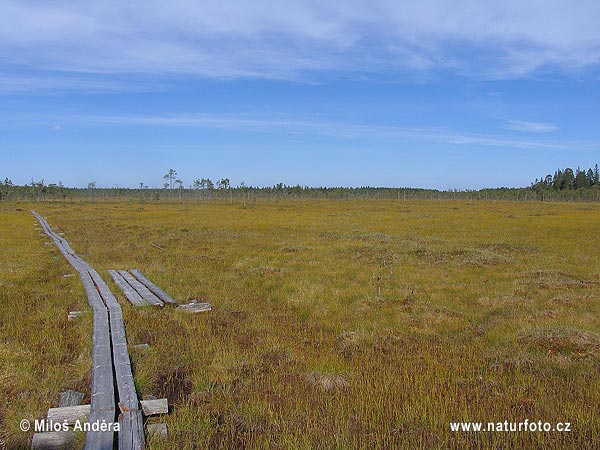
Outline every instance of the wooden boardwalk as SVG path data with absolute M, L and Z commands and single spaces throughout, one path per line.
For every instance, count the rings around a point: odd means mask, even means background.
M 125 295 L 128 300 L 135 306 L 144 306 L 148 304 L 141 296 L 123 277 L 118 271 L 114 270 L 107 270 L 115 282 L 121 289 Z
M 132 269 L 128 271 L 139 281 L 139 282 L 145 286 L 151 291 L 162 301 L 166 304 L 177 305 L 177 302 L 172 298 L 164 291 L 156 285 L 143 275 L 139 269 Z
M 163 302 L 153 293 L 145 286 L 136 279 L 128 272 L 124 270 L 119 270 L 118 272 L 126 281 L 131 286 L 137 291 L 148 304 L 158 306 L 164 306 Z
M 163 290 L 148 279 L 137 269 L 133 269 L 128 271 L 124 270 L 110 270 L 108 271 L 117 285 L 122 289 L 127 299 L 135 306 L 142 306 L 146 305 L 163 306 L 166 304 L 177 305 L 177 303 Z
M 200 303 L 193 299 L 190 303 L 180 305 L 174 300 L 164 291 L 143 275 L 139 269 L 132 269 L 128 271 L 122 270 L 108 270 L 115 282 L 123 291 L 127 299 L 135 306 L 153 305 L 162 306 L 166 304 L 176 306 L 179 311 L 195 314 L 211 311 L 212 307 L 210 303 L 202 302 Z
M 40 223 L 44 231 L 54 242 L 60 251 L 78 272 L 85 288 L 89 303 L 93 311 L 91 407 L 89 417 L 89 423 L 114 423 L 117 419 L 121 425 L 117 437 L 118 450 L 141 450 L 146 446 L 140 405 L 135 389 L 121 308 L 109 288 L 96 271 L 73 251 L 66 240 L 52 231 L 46 220 L 32 210 L 33 214 Z M 85 450 L 114 450 L 114 431 L 86 432 Z

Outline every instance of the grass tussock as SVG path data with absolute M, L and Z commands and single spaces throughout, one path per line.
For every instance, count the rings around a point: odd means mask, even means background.
M 550 326 L 538 327 L 521 332 L 518 338 L 519 344 L 551 355 L 560 355 L 571 358 L 591 358 L 600 362 L 600 337 L 598 334 L 582 330 L 572 327 Z

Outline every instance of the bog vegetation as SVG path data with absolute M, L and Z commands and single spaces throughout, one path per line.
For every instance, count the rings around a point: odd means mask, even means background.
M 270 200 L 225 198 L 221 201 L 155 203 L 130 200 L 43 202 L 34 206 L 67 239 L 74 249 L 102 274 L 122 303 L 129 344 L 150 343 L 150 349 L 130 349 L 139 396 L 168 397 L 173 411 L 165 418 L 170 432 L 165 441 L 149 441 L 148 449 L 310 449 L 434 448 L 466 449 L 596 449 L 600 441 L 600 335 L 600 205 L 589 203 L 381 200 Z M 0 267 L 0 441 L 5 448 L 28 448 L 32 434 L 19 431 L 19 419 L 42 417 L 49 406 L 55 406 L 59 391 L 69 388 L 90 392 L 91 314 L 69 323 L 67 312 L 88 308 L 83 288 L 65 259 L 35 229 L 29 203 L 1 202 L 0 207 Z M 172 309 L 132 308 L 106 274 L 106 270 L 139 268 L 178 301 L 211 301 L 214 310 L 204 315 L 187 315 Z M 573 423 L 571 433 L 451 433 L 449 423 L 457 421 L 498 422 L 528 420 Z

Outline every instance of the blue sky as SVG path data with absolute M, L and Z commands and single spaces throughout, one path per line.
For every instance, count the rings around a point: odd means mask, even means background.
M 94 180 L 100 186 L 162 186 L 162 175 L 172 166 L 187 186 L 199 177 L 230 178 L 233 185 L 271 185 L 280 182 L 313 186 L 409 186 L 445 189 L 527 185 L 534 179 L 565 166 L 589 167 L 600 161 L 600 2 L 594 1 L 376 1 L 351 0 L 342 2 L 293 1 L 138 1 L 116 2 L 0 0 L 0 148 L 3 154 L 0 175 L 21 184 L 37 180 L 83 186 Z

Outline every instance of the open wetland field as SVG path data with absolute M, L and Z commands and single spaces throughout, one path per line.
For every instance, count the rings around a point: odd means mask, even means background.
M 30 211 L 34 208 L 107 283 L 122 307 L 136 390 L 140 398 L 168 398 L 170 414 L 147 421 L 167 423 L 167 437 L 146 439 L 147 449 L 600 449 L 600 205 L 591 203 L 347 200 L 264 201 L 257 202 L 143 203 L 129 201 L 0 203 L 0 450 L 30 448 L 33 431 L 21 432 L 19 422 L 44 417 L 49 407 L 57 406 L 59 393 L 69 388 L 84 392 L 90 402 L 92 314 L 79 275 L 43 233 Z M 179 303 L 210 302 L 212 311 L 191 315 L 172 307 L 132 307 L 106 270 L 138 268 Z M 526 421 L 569 425 L 570 431 L 451 431 L 453 422 L 517 423 Z M 84 311 L 77 320 L 68 321 L 69 311 Z

